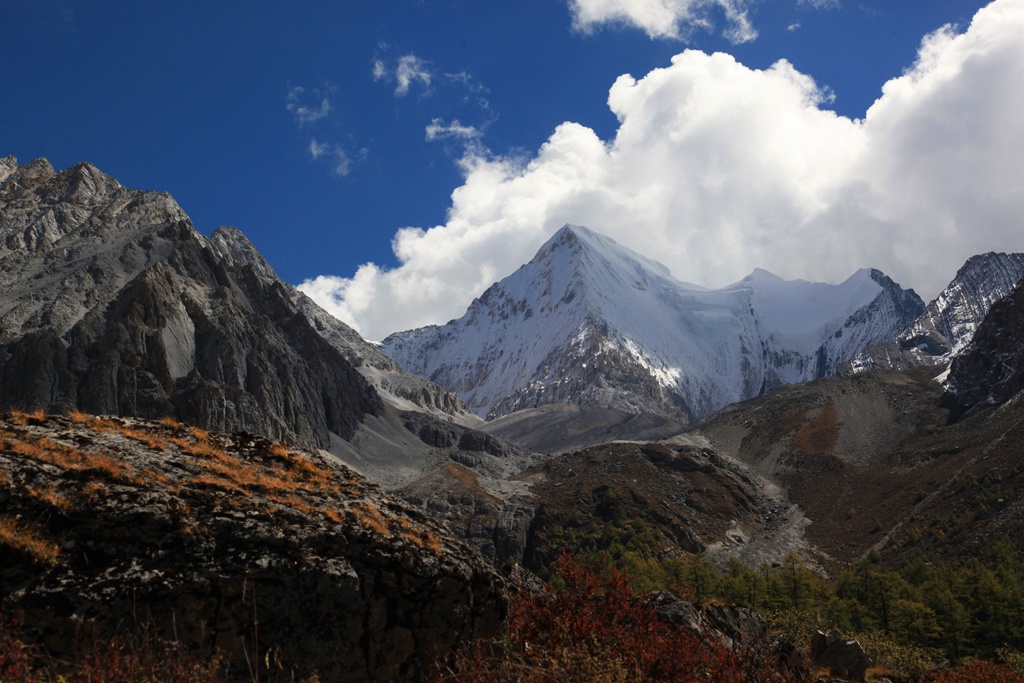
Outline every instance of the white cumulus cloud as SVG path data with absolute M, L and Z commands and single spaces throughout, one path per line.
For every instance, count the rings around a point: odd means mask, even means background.
M 666 264 L 679 279 L 712 286 L 727 285 L 760 266 L 789 278 L 840 281 L 858 267 L 876 267 L 928 297 L 935 294 L 970 255 L 991 250 L 1024 250 L 1024 87 L 1024 2 L 998 0 L 980 11 L 965 32 L 947 27 L 923 39 L 917 61 L 900 77 L 889 81 L 862 121 L 845 118 L 828 110 L 829 94 L 784 60 L 765 70 L 750 69 L 728 55 L 686 51 L 639 79 L 624 74 L 611 87 L 607 101 L 620 123 L 614 138 L 605 141 L 580 123 L 561 123 L 532 158 L 501 157 L 470 145 L 460 162 L 466 180 L 453 192 L 446 222 L 428 229 L 399 229 L 391 243 L 400 265 L 390 271 L 367 263 L 352 277 L 320 277 L 300 287 L 372 340 L 401 329 L 442 322 L 461 315 L 473 297 L 532 257 L 541 243 L 566 222 L 586 225 Z M 438 121 L 437 135 L 458 129 Z
M 713 15 L 716 10 L 723 14 L 726 21 L 725 36 L 734 43 L 744 43 L 756 39 L 757 33 L 748 17 L 747 6 L 749 0 L 570 0 L 569 4 L 574 27 L 583 31 L 591 31 L 604 24 L 622 24 L 636 27 L 644 31 L 652 38 L 685 38 L 695 29 L 713 30 L 714 25 Z

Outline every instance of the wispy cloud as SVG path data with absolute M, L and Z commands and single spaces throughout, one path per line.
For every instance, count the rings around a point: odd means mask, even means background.
M 424 94 L 429 94 L 434 73 L 428 62 L 413 54 L 409 53 L 400 57 L 396 62 L 389 66 L 384 59 L 378 58 L 373 61 L 372 74 L 375 81 L 382 82 L 395 83 L 394 95 L 399 98 L 407 95 L 412 87 L 417 84 L 422 87 Z
M 308 151 L 313 160 L 317 160 L 324 159 L 330 162 L 332 173 L 338 176 L 342 177 L 346 176 L 350 173 L 352 165 L 352 159 L 348 152 L 341 146 L 330 143 L 322 143 L 313 138 L 308 147 Z
M 301 287 L 374 340 L 398 329 L 442 322 L 462 314 L 473 297 L 523 263 L 565 222 L 589 225 L 629 247 L 659 259 L 682 279 L 715 287 L 739 279 L 759 265 L 784 277 L 839 281 L 861 266 L 876 267 L 927 297 L 935 294 L 970 255 L 992 250 L 1024 250 L 1024 199 L 1019 186 L 1024 173 L 1024 92 L 1019 83 L 1024 63 L 1024 2 L 997 0 L 978 12 L 967 31 L 943 29 L 922 40 L 917 60 L 903 75 L 884 84 L 879 99 L 859 121 L 827 110 L 828 93 L 786 61 L 764 70 L 750 69 L 728 55 L 686 51 L 639 79 L 622 75 L 609 90 L 608 104 L 620 122 L 613 139 L 603 141 L 591 128 L 570 121 L 559 125 L 531 159 L 469 153 L 460 160 L 466 181 L 454 190 L 445 223 L 430 227 L 398 230 L 392 244 L 400 265 L 389 271 L 369 263 L 351 277 L 324 276 Z M 440 119 L 429 128 L 436 139 L 473 139 L 472 125 Z
M 301 129 L 308 127 L 319 129 L 322 134 L 324 126 L 332 111 L 330 97 L 335 91 L 335 87 L 329 83 L 309 90 L 302 86 L 288 86 L 285 107 L 293 115 L 296 125 Z M 338 177 L 348 176 L 356 162 L 366 158 L 367 149 L 360 149 L 357 154 L 352 152 L 353 144 L 346 145 L 333 141 L 325 140 L 321 137 L 311 137 L 306 150 L 313 161 L 328 163 L 332 174 Z
M 426 141 L 433 141 L 447 139 L 456 139 L 467 141 L 480 140 L 482 136 L 482 131 L 473 126 L 464 125 L 457 119 L 453 119 L 450 123 L 445 123 L 441 118 L 434 118 L 430 124 L 426 127 Z
M 716 30 L 716 18 L 720 15 L 724 20 L 723 35 L 734 44 L 752 42 L 759 35 L 750 17 L 749 8 L 758 0 L 568 0 L 574 28 L 585 33 L 607 25 L 618 25 L 638 28 L 654 39 L 670 39 L 688 41 L 696 31 L 712 32 Z M 797 5 L 821 9 L 840 7 L 840 0 L 796 0 Z M 795 31 L 800 25 L 794 22 L 787 30 Z
M 319 104 L 311 105 L 302 101 L 306 98 L 306 89 L 299 86 L 289 88 L 286 101 L 286 109 L 294 114 L 296 122 L 300 125 L 307 125 L 327 117 L 331 110 L 331 105 L 327 96 L 321 94 L 320 89 L 314 91 L 312 100 L 320 100 Z

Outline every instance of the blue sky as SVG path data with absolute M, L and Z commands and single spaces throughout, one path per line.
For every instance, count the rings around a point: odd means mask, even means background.
M 986 2 L 931 0 L 351 0 L 343 2 L 145 2 L 50 0 L 6 0 L 0 7 L 6 44 L 0 78 L 0 155 L 49 159 L 58 169 L 88 160 L 129 187 L 170 191 L 204 234 L 225 223 L 241 227 L 285 279 L 304 287 L 368 337 L 454 317 L 490 282 L 508 274 L 565 221 L 585 224 L 668 264 L 678 278 L 717 287 L 761 266 L 785 276 L 839 281 L 861 266 L 877 267 L 931 296 L 970 254 L 987 249 L 1020 250 L 1021 111 L 1020 58 L 1022 0 L 997 0 L 985 22 L 971 22 Z M 884 103 L 868 114 L 886 83 L 910 70 Z M 938 197 L 942 214 L 918 215 Z M 925 170 L 907 165 L 933 155 Z M 941 247 L 921 247 L 930 234 Z

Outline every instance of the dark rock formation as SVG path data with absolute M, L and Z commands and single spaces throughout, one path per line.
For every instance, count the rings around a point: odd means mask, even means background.
M 879 369 L 901 370 L 945 363 L 965 349 L 993 303 L 1007 295 L 1020 281 L 1024 273 L 1024 254 L 992 252 L 972 257 L 964 264 L 950 283 L 926 308 L 924 313 L 890 343 L 870 347 L 848 362 L 836 367 L 840 375 Z
M 463 544 L 440 526 L 329 458 L 293 450 L 252 435 L 223 436 L 167 423 L 83 416 L 36 418 L 17 413 L 0 420 L 0 556 L 0 599 L 24 615 L 25 624 L 52 656 L 72 659 L 76 646 L 143 627 L 160 638 L 174 639 L 199 653 L 219 651 L 238 675 L 250 679 L 247 661 L 261 668 L 260 680 L 298 680 L 316 671 L 324 681 L 422 680 L 432 665 L 475 637 L 496 635 L 502 627 L 507 601 L 503 581 Z
M 731 650 L 746 653 L 757 652 L 767 645 L 767 626 L 760 614 L 750 608 L 714 603 L 710 603 L 700 607 L 662 591 L 656 591 L 643 596 L 644 604 L 653 607 L 656 616 L 663 622 L 677 628 L 686 628 L 703 637 L 713 637 Z
M 950 366 L 947 388 L 958 407 L 957 414 L 990 406 L 1003 404 L 1018 394 L 1024 387 L 1024 285 L 1018 285 L 1010 294 L 993 305 L 982 323 L 978 328 L 969 346 Z
M 0 185 L 0 407 L 80 408 L 89 412 L 152 417 L 171 415 L 216 430 L 248 430 L 303 445 L 328 447 L 331 433 L 350 439 L 364 416 L 380 413 L 383 403 L 361 374 L 313 328 L 264 260 L 228 250 L 224 241 L 202 237 L 167 193 L 131 191 L 87 163 L 56 174 L 45 159 L 9 170 Z
M 832 676 L 843 676 L 858 681 L 864 681 L 866 672 L 872 662 L 861 646 L 858 641 L 845 639 L 838 631 L 832 630 L 828 634 L 818 631 L 812 636 L 811 647 L 811 659 L 817 666 L 828 668 Z

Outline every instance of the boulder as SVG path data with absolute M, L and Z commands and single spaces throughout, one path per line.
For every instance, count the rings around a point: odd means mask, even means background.
M 863 681 L 867 670 L 872 662 L 858 641 L 845 639 L 839 631 L 832 629 L 828 634 L 818 631 L 812 636 L 811 645 L 811 659 L 816 665 L 828 668 L 833 676 L 844 676 L 859 681 Z

